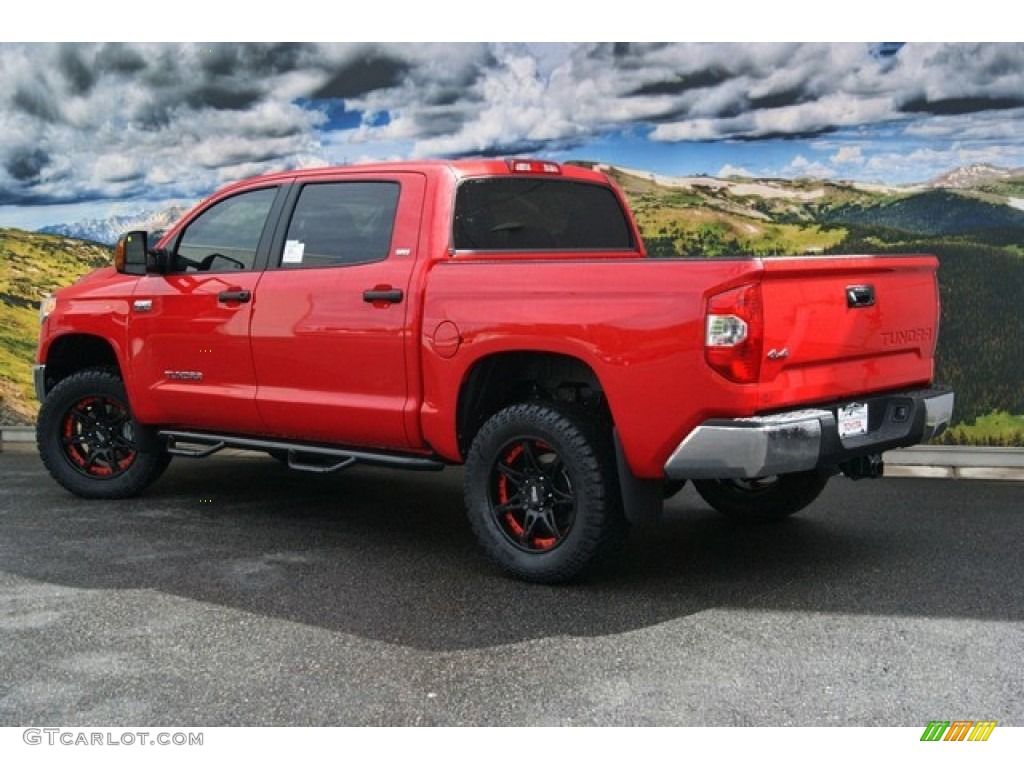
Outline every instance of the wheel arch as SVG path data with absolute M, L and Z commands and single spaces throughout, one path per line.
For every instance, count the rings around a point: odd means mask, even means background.
M 464 377 L 458 396 L 456 412 L 456 431 L 460 453 L 465 456 L 478 430 L 493 415 L 506 406 L 530 400 L 543 400 L 576 403 L 592 409 L 611 425 L 611 417 L 600 380 L 593 368 L 580 358 L 565 354 L 542 351 L 519 350 L 494 353 L 475 361 Z
M 60 381 L 82 370 L 90 368 L 106 368 L 115 370 L 123 376 L 116 349 L 108 339 L 93 334 L 73 333 L 60 336 L 51 342 L 45 353 L 45 359 L 40 361 L 46 364 L 45 390 L 48 394 Z

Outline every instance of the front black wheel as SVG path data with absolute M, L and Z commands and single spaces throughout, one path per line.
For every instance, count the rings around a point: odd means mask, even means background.
M 783 519 L 800 511 L 812 503 L 824 489 L 831 474 L 825 471 L 812 470 L 803 472 L 751 479 L 695 480 L 694 487 L 709 505 L 727 517 L 744 522 L 771 522 Z
M 37 422 L 37 445 L 42 460 L 53 478 L 71 492 L 81 497 L 112 499 L 135 495 L 156 480 L 169 465 L 170 457 L 165 451 L 145 452 L 139 448 L 140 427 L 131 414 L 123 384 L 117 373 L 104 369 L 89 369 L 69 376 L 57 384 L 42 404 Z
M 627 531 L 616 480 L 614 457 L 608 430 L 585 412 L 555 403 L 531 403 L 510 406 L 491 417 L 478 432 L 467 458 L 465 480 L 466 505 L 473 531 L 486 552 L 505 570 L 518 578 L 539 583 L 557 583 L 573 580 L 599 567 L 620 548 Z

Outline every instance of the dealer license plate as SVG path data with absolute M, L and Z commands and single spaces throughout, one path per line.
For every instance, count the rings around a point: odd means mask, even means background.
M 862 435 L 868 433 L 868 405 L 864 403 L 853 403 L 840 408 L 837 415 L 839 437 L 844 438 Z

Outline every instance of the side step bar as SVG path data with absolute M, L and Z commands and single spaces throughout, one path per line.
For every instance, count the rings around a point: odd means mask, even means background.
M 402 469 L 429 471 L 440 471 L 446 466 L 441 462 L 431 458 L 333 447 L 323 445 L 205 433 L 170 430 L 162 430 L 157 434 L 165 441 L 168 453 L 172 455 L 193 458 L 204 458 L 228 448 L 268 452 L 275 451 L 287 454 L 289 469 L 319 473 L 332 473 L 348 468 L 358 463 Z M 330 460 L 322 464 L 300 460 L 309 457 L 316 457 Z

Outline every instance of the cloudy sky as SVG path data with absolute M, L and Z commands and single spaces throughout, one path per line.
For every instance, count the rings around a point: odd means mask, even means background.
M 417 44 L 81 44 L 0 43 L 0 225 L 28 228 L 199 199 L 229 181 L 273 170 L 380 159 L 524 154 L 603 161 L 675 175 L 811 176 L 904 183 L 929 179 L 954 167 L 977 163 L 1024 168 L 1024 44 L 772 44 L 421 43 Z

